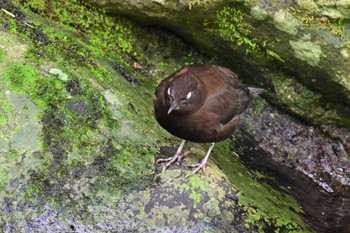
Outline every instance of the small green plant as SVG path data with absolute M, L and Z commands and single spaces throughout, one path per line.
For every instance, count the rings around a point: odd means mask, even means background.
M 281 58 L 278 54 L 271 50 L 267 49 L 266 50 L 266 54 L 271 57 L 276 59 L 282 62 L 285 62 L 284 59 Z
M 345 35 L 345 29 L 344 20 L 342 19 L 338 19 L 332 24 L 331 28 L 331 32 L 335 35 L 337 35 L 341 37 L 341 39 L 346 40 L 347 40 L 347 37 Z

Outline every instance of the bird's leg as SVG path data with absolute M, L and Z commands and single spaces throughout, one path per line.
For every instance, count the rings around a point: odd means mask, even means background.
M 206 155 L 205 156 L 205 157 L 200 163 L 191 165 L 187 165 L 187 167 L 190 167 L 195 168 L 192 172 L 191 174 L 186 175 L 185 179 L 186 178 L 187 178 L 193 175 L 199 171 L 201 169 L 205 174 L 206 164 L 211 152 L 213 149 L 215 145 L 215 143 L 212 143 L 208 150 Z
M 192 152 L 188 151 L 184 153 L 181 153 L 183 148 L 186 141 L 187 140 L 182 140 L 181 144 L 180 145 L 177 150 L 176 154 L 172 157 L 165 159 L 159 159 L 156 161 L 157 163 L 168 162 L 163 166 L 162 171 L 163 172 L 168 168 L 174 163 L 178 161 L 180 161 L 185 157 L 187 156 Z

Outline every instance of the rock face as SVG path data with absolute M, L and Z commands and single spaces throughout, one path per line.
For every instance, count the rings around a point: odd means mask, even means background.
M 239 73 L 246 83 L 250 83 L 268 90 L 265 96 L 267 101 L 302 121 L 296 121 L 292 118 L 284 115 L 274 108 L 266 107 L 254 117 L 244 122 L 242 129 L 245 135 L 251 134 L 250 143 L 255 144 L 277 163 L 286 165 L 302 172 L 317 183 L 323 189 L 331 193 L 344 193 L 342 185 L 349 186 L 350 128 L 350 23 L 350 1 L 314 1 L 310 0 L 284 1 L 229 1 L 124 1 L 120 0 L 102 1 L 88 1 L 115 14 L 124 16 L 146 25 L 159 25 L 176 33 L 206 54 L 215 57 L 227 66 Z M 337 210 L 337 216 L 321 215 L 313 215 L 316 211 L 306 204 L 305 208 L 317 219 L 322 227 L 326 228 L 332 225 L 348 230 L 346 210 Z M 239 145 L 246 143 L 245 136 L 237 135 Z M 338 197 L 334 199 L 348 201 L 348 197 Z M 326 207 L 322 203 L 323 209 L 339 207 Z M 250 146 L 244 153 L 249 154 Z M 252 134 L 251 129 L 257 129 Z
M 157 125 L 152 112 L 152 94 L 160 78 L 189 63 L 210 62 L 176 37 L 159 29 L 143 27 L 106 14 L 79 1 L 20 1 L 30 18 L 6 0 L 1 2 L 0 23 L 4 29 L 0 33 L 0 158 L 0 207 L 0 229 L 5 232 L 104 232 L 108 231 L 177 232 L 221 231 L 226 232 L 308 232 L 309 228 L 319 232 L 349 232 L 349 197 L 337 194 L 348 193 L 345 185 L 349 184 L 349 130 L 328 125 L 317 128 L 307 125 L 285 115 L 260 98 L 256 99 L 245 117 L 240 131 L 236 132 L 233 145 L 229 140 L 217 144 L 207 168 L 207 174 L 195 176 L 188 180 L 182 179 L 189 170 L 173 168 L 160 176 L 154 163 L 156 155 L 169 157 L 174 153 L 176 140 Z M 273 3 L 251 5 L 247 2 L 191 1 L 158 1 L 116 2 L 122 13 L 149 24 L 162 24 L 182 35 L 206 53 L 215 55 L 250 82 L 268 89 L 268 100 L 314 124 L 332 123 L 347 126 L 346 109 L 338 107 L 347 99 L 336 101 L 342 93 L 316 93 L 317 87 L 311 91 L 299 73 L 303 72 L 307 76 L 324 66 L 325 44 L 319 43 L 313 32 L 303 33 L 306 27 L 295 12 L 282 5 L 273 8 Z M 206 149 L 195 143 L 192 155 L 184 162 L 191 163 L 200 161 Z M 294 8 L 302 5 L 311 12 L 319 12 L 319 5 L 298 1 Z M 270 187 L 270 174 L 266 175 L 266 171 L 278 173 L 275 188 Z M 280 38 L 266 39 L 273 28 Z M 268 167 L 258 170 L 269 160 L 273 160 Z M 49 19 L 42 20 L 29 9 Z M 259 166 L 249 164 L 256 157 Z M 347 52 L 343 47 L 340 54 L 346 56 Z M 194 31 L 200 24 L 203 31 Z M 333 196 L 319 189 L 320 185 Z M 293 70 L 293 65 L 298 64 L 298 70 Z M 307 217 L 306 226 L 301 217 Z M 254 28 L 265 28 L 265 32 Z M 313 178 L 314 184 L 305 174 Z
M 283 183 L 291 188 L 292 195 L 298 200 L 307 215 L 312 216 L 315 232 L 327 232 L 331 228 L 340 232 L 346 232 L 350 229 L 348 209 L 340 207 L 350 205 L 349 191 L 350 183 L 350 164 L 347 147 L 350 138 L 350 134 L 348 130 L 329 127 L 316 128 L 311 126 L 307 126 L 273 107 L 267 105 L 263 107 L 261 111 L 255 113 L 251 110 L 259 108 L 250 108 L 244 118 L 240 130 L 234 134 L 233 144 L 242 150 L 240 158 L 251 168 L 266 171 L 279 180 L 276 185 Z M 309 217 L 305 221 L 310 222 Z
M 111 42 L 105 47 L 96 38 L 103 24 L 116 20 L 91 9 L 99 21 L 97 31 L 91 30 L 85 35 L 76 30 L 45 19 L 41 21 L 37 14 L 30 23 L 20 10 L 7 1 L 1 2 L 0 23 L 5 28 L 0 33 L 0 139 L 0 207 L 0 232 L 7 232 L 210 232 L 263 232 L 277 230 L 284 231 L 289 230 L 309 232 L 309 228 L 301 219 L 303 210 L 292 197 L 272 188 L 259 180 L 238 159 L 229 141 L 217 145 L 214 153 L 219 166 L 211 161 L 208 165 L 206 175 L 199 174 L 188 179 L 182 179 L 191 170 L 173 168 L 163 174 L 158 174 L 159 167 L 154 164 L 156 154 L 167 157 L 173 155 L 175 147 L 169 147 L 169 138 L 174 139 L 157 125 L 152 113 L 152 96 L 156 83 L 142 73 L 131 69 L 123 59 L 127 55 L 120 52 L 109 52 Z M 78 9 L 86 23 L 85 6 L 62 0 L 57 8 L 50 4 L 49 13 L 60 12 L 76 21 L 76 14 L 67 14 L 64 10 Z M 186 162 L 193 163 L 198 162 L 205 151 L 200 145 L 194 145 L 193 154 Z M 118 37 L 118 33 L 108 31 L 104 36 Z M 40 7 L 36 1 L 32 2 L 24 1 L 31 6 Z M 182 67 L 182 62 L 172 58 Z M 126 42 L 119 38 L 125 47 Z
M 226 176 L 215 164 L 208 165 L 206 176 L 195 175 L 189 179 L 182 179 L 190 169 L 180 168 L 173 168 L 165 173 L 155 176 L 154 158 L 156 154 L 154 147 L 152 128 L 155 122 L 142 123 L 149 139 L 144 139 L 136 129 L 136 119 L 122 109 L 128 101 L 133 100 L 134 107 L 129 107 L 131 112 L 139 111 L 145 103 L 136 101 L 138 97 L 122 99 L 122 96 L 133 90 L 133 82 L 127 82 L 121 75 L 114 77 L 113 83 L 121 83 L 125 81 L 126 86 L 115 88 L 109 83 L 110 90 L 91 82 L 88 88 L 83 81 L 79 82 L 56 68 L 57 73 L 52 74 L 53 67 L 61 67 L 51 61 L 34 70 L 29 58 L 24 64 L 24 46 L 10 33 L 0 32 L 0 38 L 2 57 L 0 64 L 4 69 L 0 71 L 1 76 L 0 99 L 3 112 L 1 116 L 0 172 L 0 205 L 7 207 L 0 209 L 0 232 L 195 232 L 263 232 L 268 229 L 290 229 L 309 232 L 299 216 L 303 211 L 293 199 L 270 189 L 267 185 L 258 184 L 237 160 L 232 160 L 231 152 L 221 153 L 217 160 L 225 159 L 226 170 L 230 170 L 232 175 Z M 107 116 L 110 124 L 117 119 L 120 124 L 117 131 L 103 123 L 103 106 L 107 106 L 112 114 Z M 172 147 L 161 146 L 158 156 L 170 156 L 175 152 Z M 256 196 L 249 190 L 257 190 L 260 196 Z M 233 187 L 231 179 L 240 180 Z M 268 199 L 270 192 L 274 195 L 275 200 Z M 196 157 L 192 155 L 192 163 L 197 162 Z M 53 92 L 53 99 L 47 97 Z M 145 104 L 151 108 L 151 101 Z M 101 93 L 105 98 L 97 98 Z M 99 89 L 99 94 L 92 90 Z M 154 118 L 149 115 L 145 118 Z
M 350 54 L 349 43 L 350 33 L 348 21 L 350 17 L 350 3 L 346 1 L 323 1 L 299 0 L 292 3 L 277 1 L 192 1 L 169 1 L 165 0 L 131 1 L 116 0 L 106 1 L 89 1 L 113 13 L 127 17 L 146 25 L 160 25 L 175 32 L 194 45 L 208 55 L 215 56 L 225 64 L 240 74 L 247 83 L 253 83 L 268 90 L 267 99 L 279 107 L 308 122 L 316 125 L 327 124 L 333 124 L 343 127 L 350 127 L 350 77 Z
M 122 15 L 146 25 L 160 25 L 175 32 L 194 45 L 201 51 L 216 58 L 240 74 L 245 81 L 267 89 L 265 96 L 267 101 L 290 114 L 299 118 L 299 122 L 268 107 L 262 112 L 257 113 L 257 117 L 246 122 L 242 128 L 276 161 L 301 171 L 329 192 L 337 192 L 338 183 L 349 186 L 350 124 L 350 52 L 349 31 L 350 3 L 343 1 L 296 1 L 292 3 L 272 1 L 144 1 L 113 1 L 103 2 L 89 1 L 115 14 Z M 248 131 L 255 128 L 255 134 Z M 269 119 L 266 124 L 265 117 Z M 319 128 L 311 127 L 310 124 Z

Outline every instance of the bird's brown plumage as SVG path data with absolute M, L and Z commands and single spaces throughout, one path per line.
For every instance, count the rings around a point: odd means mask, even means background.
M 247 108 L 249 100 L 251 96 L 249 88 L 245 87 L 238 78 L 238 75 L 227 69 L 219 66 L 211 65 L 191 65 L 185 67 L 174 73 L 162 81 L 155 92 L 154 103 L 155 116 L 160 125 L 169 132 L 174 135 L 185 140 L 204 143 L 221 141 L 229 137 L 239 125 L 240 115 Z M 168 113 L 174 99 L 180 99 L 176 102 L 181 102 L 181 105 Z

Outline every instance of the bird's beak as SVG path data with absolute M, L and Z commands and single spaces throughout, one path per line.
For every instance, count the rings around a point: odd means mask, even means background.
M 178 105 L 177 101 L 172 101 L 171 105 L 168 111 L 168 115 L 169 114 L 175 109 L 179 106 Z

